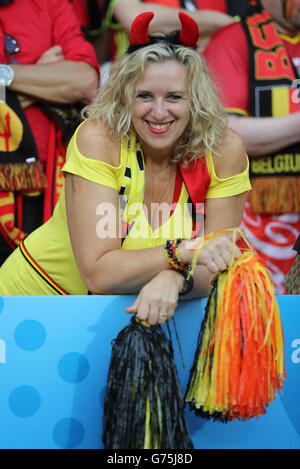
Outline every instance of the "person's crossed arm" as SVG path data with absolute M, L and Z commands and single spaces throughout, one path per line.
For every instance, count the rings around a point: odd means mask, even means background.
M 85 62 L 68 61 L 63 59 L 58 61 L 46 62 L 29 65 L 25 65 L 15 64 L 11 65 L 14 71 L 15 76 L 10 88 L 13 91 L 39 100 L 43 100 L 61 104 L 67 104 L 83 100 L 90 100 L 94 95 L 98 87 L 99 78 L 95 69 Z
M 211 76 L 218 88 L 220 98 L 228 112 L 228 125 L 241 135 L 245 143 L 248 156 L 253 158 L 274 152 L 300 141 L 300 112 L 278 117 L 251 117 L 250 110 L 249 82 L 250 78 L 248 49 L 246 36 L 240 32 L 241 24 L 237 24 L 216 33 L 205 50 L 204 55 L 211 72 Z
M 90 100 L 94 95 L 99 85 L 99 67 L 92 46 L 85 40 L 80 28 L 79 22 L 71 5 L 67 1 L 52 0 L 49 9 L 52 15 L 52 23 L 53 45 L 43 52 L 35 64 L 11 64 L 15 77 L 9 88 L 20 95 L 23 108 L 37 100 L 47 101 L 59 104 L 70 104 L 82 100 Z
M 270 153 L 281 150 L 283 148 L 296 143 L 300 141 L 300 112 L 295 113 L 279 117 L 252 117 L 229 115 L 228 120 L 229 126 L 239 133 L 242 137 L 246 145 L 247 151 L 250 158 L 258 157 Z
M 146 11 L 152 11 L 155 15 L 150 25 L 150 32 L 163 32 L 167 33 L 180 28 L 180 23 L 177 12 L 182 11 L 188 14 L 197 22 L 199 29 L 200 37 L 212 35 L 216 30 L 233 22 L 234 20 L 231 16 L 215 10 L 201 10 L 191 11 L 181 8 L 175 8 L 154 3 L 149 3 L 137 2 L 134 0 L 118 0 L 115 4 L 113 10 L 114 15 L 120 24 L 126 31 L 130 31 L 130 25 L 136 16 Z

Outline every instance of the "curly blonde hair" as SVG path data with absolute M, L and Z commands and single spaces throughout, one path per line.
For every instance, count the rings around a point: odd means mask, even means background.
M 208 150 L 216 151 L 220 145 L 226 129 L 226 113 L 219 101 L 215 87 L 210 78 L 204 59 L 193 49 L 178 45 L 171 45 L 167 43 L 156 43 L 141 48 L 131 53 L 126 53 L 112 65 L 107 81 L 98 91 L 93 101 L 83 109 L 82 114 L 85 119 L 94 119 L 104 124 L 109 130 L 113 138 L 119 139 L 132 133 L 136 134 L 131 121 L 132 108 L 135 98 L 136 83 L 142 78 L 146 65 L 150 62 L 160 63 L 170 60 L 175 60 L 186 66 L 191 115 L 187 127 L 179 139 L 171 156 L 171 160 L 177 163 L 181 161 L 185 164 L 205 154 Z

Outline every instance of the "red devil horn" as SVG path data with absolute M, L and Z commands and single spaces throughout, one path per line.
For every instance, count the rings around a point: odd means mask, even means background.
M 184 45 L 188 47 L 196 47 L 198 41 L 199 35 L 199 29 L 197 23 L 188 15 L 182 12 L 179 12 L 179 17 L 181 24 L 181 32 L 179 38 L 180 42 Z
M 151 12 L 144 12 L 135 18 L 131 25 L 130 32 L 130 45 L 138 45 L 147 44 L 149 41 L 148 29 L 150 21 L 151 21 L 155 13 Z

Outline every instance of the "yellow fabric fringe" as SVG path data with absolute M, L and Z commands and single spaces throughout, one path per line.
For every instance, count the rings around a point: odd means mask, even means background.
M 277 389 L 282 389 L 285 373 L 283 347 L 284 342 L 280 316 L 273 285 L 262 261 L 251 249 L 241 230 L 233 229 L 233 238 L 239 231 L 249 247 L 240 258 L 234 261 L 228 270 L 218 275 L 207 305 L 206 314 L 202 328 L 202 333 L 189 383 L 186 399 L 194 409 L 199 410 L 208 416 L 228 420 L 235 418 L 245 420 L 265 413 L 266 406 L 275 399 Z M 194 268 L 197 257 L 204 244 L 215 235 L 221 236 L 229 232 L 223 231 L 209 235 L 195 253 L 193 263 Z
M 39 162 L 35 162 L 31 163 L 2 164 L 0 164 L 0 191 L 26 191 L 39 190 L 43 189 L 47 187 L 47 180 L 43 170 Z
M 249 194 L 249 200 L 252 210 L 256 213 L 264 214 L 273 213 L 279 214 L 284 213 L 300 213 L 300 178 L 295 176 L 296 177 L 283 177 L 279 178 L 269 177 L 263 178 L 259 177 L 251 179 L 252 189 Z

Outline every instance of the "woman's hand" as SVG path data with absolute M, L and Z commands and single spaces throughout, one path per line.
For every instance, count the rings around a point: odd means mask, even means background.
M 158 274 L 142 288 L 138 296 L 132 306 L 127 307 L 125 311 L 131 314 L 136 314 L 137 318 L 142 321 L 147 321 L 151 326 L 157 323 L 162 324 L 173 316 L 178 300 L 178 296 L 184 282 L 183 276 L 174 270 L 164 270 Z
M 197 264 L 201 264 L 206 266 L 211 273 L 216 274 L 220 273 L 228 268 L 232 259 L 233 253 L 234 255 L 233 260 L 237 259 L 241 256 L 241 252 L 239 248 L 232 242 L 232 234 L 227 236 L 222 236 L 214 238 L 206 244 L 200 252 L 197 260 Z
M 233 260 L 238 259 L 241 255 L 241 251 L 235 244 L 233 241 L 233 233 L 229 233 L 228 235 L 220 236 L 215 237 L 204 245 L 198 256 L 197 261 L 197 265 L 205 265 L 211 274 L 217 274 L 225 270 L 229 267 L 233 254 L 234 254 Z M 181 250 L 179 245 L 179 254 L 185 262 L 191 262 L 195 252 L 195 246 L 199 245 L 199 240 L 195 239 L 190 241 L 184 241 Z M 236 241 L 240 236 L 238 231 L 236 235 Z

